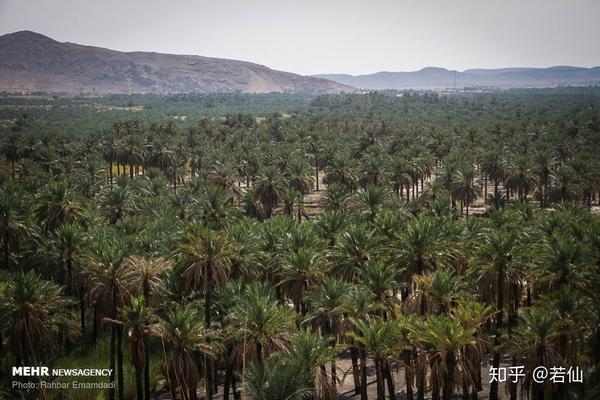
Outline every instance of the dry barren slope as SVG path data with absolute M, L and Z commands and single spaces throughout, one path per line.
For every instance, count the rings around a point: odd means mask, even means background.
M 22 31 L 0 36 L 0 90 L 13 91 L 91 92 L 102 93 L 174 93 L 197 92 L 265 92 L 280 91 L 326 93 L 352 91 L 351 87 L 328 80 L 273 70 L 264 66 L 247 62 L 198 56 L 165 54 L 146 52 L 124 52 L 70 43 L 62 43 L 34 32 Z

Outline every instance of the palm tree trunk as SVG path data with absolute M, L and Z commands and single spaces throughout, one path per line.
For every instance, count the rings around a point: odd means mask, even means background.
M 431 388 L 432 392 L 431 399 L 434 400 L 440 400 L 440 384 L 438 380 L 439 365 L 437 361 L 431 363 L 431 372 L 430 376 L 431 382 Z
M 0 333 L 0 380 L 2 380 L 4 376 L 4 372 L 3 361 L 5 357 L 4 347 L 3 342 L 3 336 L 1 332 Z
M 241 392 L 237 390 L 237 385 L 236 374 L 234 373 L 232 373 L 232 377 L 231 377 L 233 396 L 234 400 L 241 400 Z
M 110 378 L 111 387 L 109 390 L 109 400 L 114 400 L 115 396 L 114 383 L 115 385 L 115 366 L 116 344 L 116 339 L 118 332 L 118 327 L 114 323 L 111 327 L 111 336 L 110 345 L 111 349 L 110 362 L 110 367 L 111 371 Z M 111 292 L 111 317 L 113 320 L 116 319 L 116 311 L 117 294 L 115 286 L 113 284 Z M 119 400 L 122 400 L 121 392 L 119 392 Z M 120 339 L 119 341 L 119 347 L 120 345 Z
M 213 389 L 213 394 L 218 394 L 218 368 L 212 360 L 211 361 L 212 373 L 213 373 L 212 377 Z
M 488 183 L 487 175 L 488 174 L 484 174 L 484 204 L 488 203 L 487 202 Z
M 405 365 L 404 370 L 405 368 L 405 374 L 406 396 L 406 400 L 413 400 L 413 378 L 411 368 L 412 370 L 412 365 L 411 354 L 410 350 L 403 350 L 403 356 Z
M 117 328 L 117 349 L 118 383 L 118 390 L 119 400 L 124 400 L 124 386 L 123 355 L 122 342 L 123 330 L 121 324 Z
M 97 313 L 97 309 L 98 309 L 97 303 L 94 302 L 93 313 L 93 317 L 92 322 L 93 326 L 92 339 L 94 344 L 96 344 L 98 335 Z
M 225 373 L 224 381 L 223 400 L 229 400 L 229 395 L 231 380 L 233 374 L 233 370 L 232 365 L 228 364 Z
M 84 293 L 84 289 L 82 289 L 80 284 L 79 293 L 79 297 L 80 319 L 80 325 L 81 335 L 85 337 L 86 324 L 85 323 L 85 312 Z
M 337 393 L 337 388 L 336 390 L 337 384 L 337 377 L 336 364 L 334 359 L 331 364 L 331 375 L 332 387 Z
M 109 400 L 115 400 L 115 390 L 114 386 L 115 382 L 115 366 L 116 344 L 116 332 L 117 328 L 115 324 L 111 327 L 110 350 L 110 365 L 109 388 Z
M 509 388 L 509 394 L 510 400 L 517 400 L 517 383 L 513 382 L 511 378 L 507 384 Z M 517 365 L 517 361 L 516 357 L 512 357 L 512 367 L 516 367 Z
M 377 400 L 385 400 L 385 392 L 383 380 L 382 365 L 382 361 L 375 357 L 376 376 L 377 396 Z
M 502 327 L 503 321 L 504 291 L 504 266 L 500 266 L 497 276 L 497 302 L 496 306 L 497 310 L 496 324 L 494 338 L 494 350 L 492 366 L 497 371 L 500 364 L 500 353 L 498 349 L 500 344 L 500 331 Z M 498 400 L 498 382 L 496 380 L 490 384 L 490 400 Z
M 450 400 L 453 394 L 454 378 L 454 373 L 456 362 L 454 353 L 448 353 L 446 360 L 446 372 L 444 377 L 443 400 Z
M 354 386 L 356 395 L 360 394 L 360 386 L 361 384 L 360 379 L 360 375 L 359 371 L 360 371 L 358 363 L 358 354 L 357 356 L 358 351 L 357 351 L 356 347 L 352 346 L 350 350 L 352 363 L 352 369 Z
M 545 396 L 543 383 L 537 383 L 533 382 L 532 395 L 532 400 L 544 400 Z M 537 350 L 537 366 L 545 366 L 545 351 L 543 346 L 539 346 Z
M 422 371 L 417 371 L 417 391 L 418 389 L 417 398 L 419 400 L 423 400 L 425 399 L 425 395 L 426 385 L 425 386 L 426 372 L 425 367 Z
M 547 173 L 545 170 L 542 175 L 542 185 L 541 208 L 546 208 L 547 204 L 547 190 L 548 184 Z
M 212 364 L 210 359 L 206 355 L 204 359 L 205 363 L 205 383 L 207 400 L 212 400 L 213 391 L 212 376 Z M 210 285 L 206 285 L 205 290 L 205 324 L 208 330 L 211 326 L 211 317 L 210 312 L 211 308 L 212 294 L 210 289 Z M 211 268 L 210 264 L 207 269 L 209 276 L 211 272 Z
M 327 391 L 327 380 L 328 378 L 325 364 L 320 364 L 320 371 L 321 379 L 322 393 L 326 393 Z
M 142 381 L 142 372 L 138 360 L 134 361 L 135 376 L 136 392 L 137 400 L 144 400 L 144 391 Z M 134 358 L 137 357 L 138 351 L 137 347 L 139 343 L 131 341 L 131 351 Z
M 367 375 L 366 354 L 364 348 L 360 348 L 360 359 L 361 381 L 361 400 L 368 400 L 367 389 L 368 382 L 367 381 Z
M 316 181 L 316 191 L 319 191 L 319 177 L 318 162 L 318 158 L 315 158 L 315 172 L 316 178 L 315 183 Z
M 109 162 L 109 180 L 111 188 L 112 190 L 113 184 L 113 161 L 111 156 L 111 160 Z
M 3 242 L 4 262 L 4 266 L 7 271 L 10 271 L 10 260 L 9 239 L 9 234 L 8 230 L 5 230 L 3 237 Z
M 499 190 L 499 181 L 496 177 L 496 179 L 494 179 L 494 197 L 497 198 Z
M 257 363 L 260 369 L 263 370 L 264 366 L 262 354 L 262 343 L 259 342 L 261 341 L 257 341 L 256 344 L 256 349 Z
M 149 340 L 147 335 L 144 335 L 143 339 L 144 347 L 144 396 L 145 400 L 150 400 L 150 367 L 149 344 Z
M 389 399 L 392 400 L 396 400 L 396 395 L 394 381 L 393 377 L 388 360 L 384 360 L 384 368 L 385 378 L 387 382 L 388 394 Z

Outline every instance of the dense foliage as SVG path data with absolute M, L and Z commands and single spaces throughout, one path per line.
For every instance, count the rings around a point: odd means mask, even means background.
M 597 87 L 441 95 L 426 93 L 376 93 L 311 97 L 289 94 L 251 95 L 119 96 L 91 98 L 6 95 L 0 99 L 1 150 L 0 197 L 1 276 L 0 283 L 0 368 L 7 398 L 58 396 L 56 390 L 21 392 L 9 386 L 11 365 L 86 366 L 112 368 L 114 389 L 60 393 L 69 398 L 150 398 L 156 392 L 193 400 L 202 392 L 207 398 L 296 399 L 335 399 L 345 379 L 359 398 L 395 399 L 399 381 L 407 399 L 449 399 L 456 394 L 475 399 L 485 389 L 491 399 L 529 395 L 535 399 L 597 398 L 600 355 L 600 221 L 596 213 L 600 196 L 600 91 Z M 583 384 L 537 384 L 531 375 L 535 366 L 580 367 L 586 376 Z M 489 384 L 488 368 L 526 366 L 519 384 Z

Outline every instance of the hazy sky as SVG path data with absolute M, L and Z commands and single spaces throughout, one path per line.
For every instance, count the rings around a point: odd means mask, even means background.
M 125 51 L 141 50 L 183 54 L 192 54 L 252 61 L 274 68 L 303 74 L 334 73 L 362 74 L 384 70 L 393 71 L 416 70 L 426 66 L 438 66 L 452 69 L 565 65 L 600 66 L 600 0 L 269 0 L 0 0 L 0 34 L 23 30 L 33 30 L 58 40 L 105 47 Z

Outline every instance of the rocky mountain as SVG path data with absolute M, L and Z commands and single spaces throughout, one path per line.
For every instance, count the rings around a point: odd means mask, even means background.
M 432 89 L 463 88 L 498 88 L 502 89 L 520 87 L 551 87 L 569 85 L 595 85 L 600 84 L 600 67 L 586 68 L 563 66 L 558 66 L 547 68 L 513 68 L 491 69 L 469 69 L 462 72 L 439 68 L 428 67 L 415 72 L 382 72 L 366 75 L 323 74 L 315 76 L 358 88 L 372 90 L 395 89 Z
M 354 91 L 352 87 L 321 78 L 304 76 L 270 69 L 264 66 L 248 62 L 189 55 L 177 55 L 148 52 L 122 52 L 101 48 L 70 43 L 62 43 L 40 34 L 28 31 L 23 31 L 0 36 L 0 91 L 40 91 L 78 93 L 127 93 L 242 92 L 307 92 L 315 94 Z

